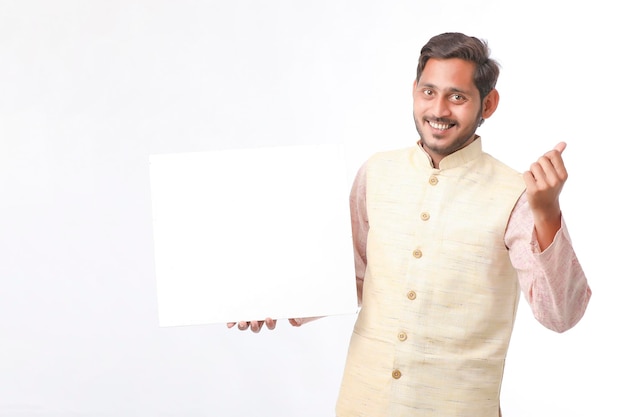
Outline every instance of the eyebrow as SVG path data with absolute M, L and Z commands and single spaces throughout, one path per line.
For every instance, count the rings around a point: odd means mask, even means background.
M 442 90 L 435 85 L 430 83 L 427 83 L 420 85 L 418 83 L 417 88 L 428 88 L 441 91 L 448 93 L 461 93 L 465 95 L 470 95 L 469 91 L 468 91 L 454 87 Z

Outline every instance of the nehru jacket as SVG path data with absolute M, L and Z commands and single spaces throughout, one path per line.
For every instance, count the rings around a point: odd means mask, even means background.
M 411 417 L 432 416 L 497 417 L 499 413 L 499 398 L 505 360 L 519 300 L 520 288 L 504 242 L 504 236 L 510 214 L 525 186 L 520 174 L 482 151 L 481 141 L 479 137 L 468 146 L 444 158 L 436 169 L 420 146 L 375 154 L 366 162 L 366 199 L 369 227 L 367 238 L 367 266 L 364 279 L 362 307 L 354 327 L 336 410 L 337 417 Z

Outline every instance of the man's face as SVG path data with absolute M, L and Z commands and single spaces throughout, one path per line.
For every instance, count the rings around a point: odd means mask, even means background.
M 425 149 L 433 159 L 436 167 L 442 158 L 468 145 L 473 139 L 477 128 L 483 115 L 483 106 L 481 102 L 479 92 L 473 81 L 473 76 L 475 64 L 458 58 L 448 59 L 431 59 L 427 63 L 420 78 L 414 85 L 413 94 L 414 104 L 413 108 L 415 124 Z

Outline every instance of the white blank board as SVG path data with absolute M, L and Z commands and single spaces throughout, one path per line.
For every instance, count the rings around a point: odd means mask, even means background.
M 349 210 L 347 169 L 343 147 L 339 145 L 312 145 L 150 155 L 150 169 L 154 247 L 159 319 L 160 326 L 179 326 L 271 318 L 279 319 L 356 313 L 357 308 L 355 276 Z

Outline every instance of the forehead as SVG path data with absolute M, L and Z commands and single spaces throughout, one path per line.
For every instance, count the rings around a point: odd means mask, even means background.
M 443 90 L 479 91 L 474 83 L 474 77 L 475 63 L 458 58 L 442 59 L 431 58 L 427 62 L 418 82 L 418 86 L 428 86 Z

